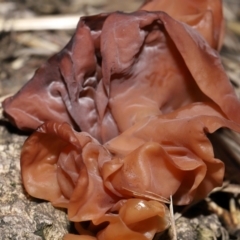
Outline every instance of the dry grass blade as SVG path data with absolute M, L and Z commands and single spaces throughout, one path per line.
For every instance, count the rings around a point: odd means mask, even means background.
M 231 215 L 232 217 L 232 221 L 235 227 L 238 229 L 240 228 L 240 210 L 237 206 L 237 204 L 235 199 L 231 198 L 229 206 Z
M 171 228 L 172 232 L 172 240 L 177 240 L 177 233 L 175 221 L 173 206 L 172 196 L 170 196 L 170 207 L 169 205 L 170 213 Z
M 234 160 L 234 167 L 235 165 L 238 169 L 239 171 L 240 163 L 240 147 L 239 149 L 240 141 L 240 135 L 236 133 L 229 130 L 225 130 L 221 133 L 223 134 L 218 134 L 219 142 L 217 143 L 221 144 L 221 142 L 224 148 L 224 144 L 227 152 L 228 150 L 229 157 L 232 157 L 232 163 Z
M 3 116 L 3 109 L 2 104 L 3 100 L 7 98 L 8 97 L 12 96 L 14 94 L 9 94 L 1 97 L 0 95 L 0 119 L 1 119 L 5 118 Z
M 221 219 L 224 225 L 227 229 L 230 234 L 234 235 L 239 231 L 240 227 L 240 210 L 237 205 L 238 205 L 236 202 L 237 200 L 233 198 L 230 199 L 229 206 L 229 210 L 227 210 L 221 207 L 210 199 L 211 198 L 207 198 L 208 206 L 209 210 L 213 212 L 217 215 L 219 219 Z
M 60 15 L 56 16 L 49 16 L 28 18 L 10 19 L 6 19 L 0 18 L 0 31 L 6 31 L 4 32 L 15 31 L 33 31 L 44 30 L 58 30 L 75 29 L 80 17 L 80 15 Z
M 234 32 L 239 35 L 240 35 L 240 22 L 236 21 L 231 21 L 227 23 L 227 27 Z
M 60 46 L 52 42 L 46 40 L 35 35 L 33 35 L 29 33 L 24 33 L 20 34 L 15 37 L 17 41 L 18 42 L 27 46 L 33 48 L 43 49 L 48 51 L 51 53 L 56 52 L 60 50 Z
M 5 99 L 8 97 L 9 97 L 15 94 L 16 93 L 10 93 L 12 94 L 3 95 L 5 96 L 0 96 L 0 110 L 2 108 L 2 104 L 1 104 L 4 100 Z
M 156 194 L 151 192 L 141 193 L 128 189 L 124 187 L 122 188 L 129 193 L 133 194 L 136 197 L 140 197 L 145 199 L 158 201 L 163 203 L 170 204 L 170 201 L 168 199 Z

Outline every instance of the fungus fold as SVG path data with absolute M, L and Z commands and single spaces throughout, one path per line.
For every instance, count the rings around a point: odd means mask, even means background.
M 167 13 L 175 19 L 185 23 L 191 26 L 192 28 L 197 30 L 207 41 L 211 47 L 219 50 L 222 45 L 224 34 L 224 22 L 222 8 L 222 0 L 197 0 L 193 1 L 189 0 L 147 0 L 140 9 L 150 11 L 163 11 Z
M 221 4 L 220 0 L 190 1 L 160 1 L 152 0 L 145 3 L 140 10 L 132 13 L 124 13 L 118 12 L 81 18 L 73 37 L 63 50 L 52 57 L 38 69 L 32 79 L 15 95 L 5 100 L 3 105 L 6 116 L 19 128 L 25 130 L 36 130 L 25 142 L 21 156 L 22 179 L 27 192 L 32 196 L 50 201 L 54 206 L 66 208 L 70 220 L 75 222 L 80 236 L 69 234 L 65 236 L 65 240 L 85 239 L 94 240 L 139 239 L 144 240 L 153 239 L 155 233 L 163 230 L 169 226 L 169 214 L 165 204 L 172 195 L 175 205 L 185 205 L 206 197 L 213 188 L 221 185 L 224 174 L 224 163 L 214 157 L 213 148 L 208 136 L 224 126 L 240 133 L 240 104 L 222 66 L 218 52 L 222 42 L 223 28 Z
M 239 119 L 239 114 L 235 114 L 239 104 L 222 66 L 217 52 L 212 49 L 201 35 L 200 35 L 189 26 L 172 18 L 164 12 L 151 12 L 139 11 L 130 14 L 122 13 L 103 14 L 98 16 L 81 18 L 76 31 L 72 39 L 62 51 L 52 57 L 39 69 L 31 80 L 13 97 L 6 99 L 3 103 L 6 115 L 21 129 L 35 129 L 45 121 L 50 120 L 69 123 L 79 130 L 86 132 L 103 143 L 118 135 L 140 120 L 150 115 L 163 114 L 170 112 L 193 102 L 214 101 L 225 112 L 229 112 L 229 116 L 233 119 Z M 214 91 L 217 85 L 219 91 Z

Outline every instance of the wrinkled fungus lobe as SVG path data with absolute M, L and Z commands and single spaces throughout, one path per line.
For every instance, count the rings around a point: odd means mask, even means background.
M 21 158 L 22 179 L 27 192 L 32 196 L 50 201 L 54 206 L 68 208 L 68 217 L 75 225 L 81 236 L 69 234 L 65 236 L 65 240 L 83 240 L 152 239 L 155 233 L 163 230 L 169 226 L 169 213 L 165 205 L 172 195 L 174 204 L 183 205 L 203 198 L 215 187 L 221 185 L 224 174 L 224 164 L 214 156 L 213 148 L 207 136 L 224 126 L 240 132 L 240 104 L 224 71 L 217 50 L 221 47 L 223 29 L 221 5 L 220 0 L 204 1 L 181 1 L 152 1 L 146 2 L 141 11 L 128 14 L 119 12 L 81 18 L 73 38 L 61 52 L 53 56 L 39 69 L 31 80 L 14 96 L 5 100 L 3 106 L 6 114 L 13 123 L 21 129 L 37 130 L 28 138 L 23 147 Z M 147 12 L 153 9 L 166 12 Z M 177 13 L 173 4 L 180 7 Z
M 15 96 L 5 100 L 3 104 L 5 112 L 20 129 L 35 129 L 45 121 L 50 120 L 67 122 L 79 130 L 88 132 L 101 142 L 105 142 L 124 131 L 140 119 L 153 114 L 167 113 L 192 102 L 205 101 L 209 98 L 226 111 L 232 112 L 234 107 L 239 104 L 221 65 L 218 53 L 211 49 L 204 39 L 188 25 L 177 21 L 162 12 L 150 13 L 140 11 L 132 14 L 117 13 L 81 18 L 75 34 L 70 42 L 62 51 L 51 58 L 38 70 L 33 78 Z M 216 83 L 220 91 L 215 91 Z M 233 101 L 230 106 L 229 101 Z
M 224 23 L 222 9 L 222 1 L 220 0 L 166 0 L 147 0 L 141 8 L 142 10 L 153 11 L 163 11 L 167 13 L 175 19 L 185 23 L 189 25 L 193 28 L 197 30 L 205 39 L 209 44 L 212 47 L 219 50 L 221 47 L 223 41 L 224 31 Z

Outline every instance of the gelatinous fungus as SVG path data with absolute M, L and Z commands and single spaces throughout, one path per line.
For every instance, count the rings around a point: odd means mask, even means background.
M 180 5 L 180 11 L 176 12 L 171 4 L 179 5 L 179 1 L 152 1 L 146 2 L 141 11 L 128 14 L 119 12 L 81 18 L 74 35 L 71 40 L 63 50 L 49 59 L 36 73 L 32 79 L 14 96 L 5 100 L 3 106 L 6 114 L 16 126 L 22 129 L 37 130 L 28 138 L 23 147 L 21 157 L 22 179 L 27 192 L 32 196 L 50 201 L 55 206 L 67 208 L 69 219 L 76 222 L 76 228 L 82 236 L 66 235 L 65 240 L 84 239 L 94 240 L 129 239 L 152 239 L 155 233 L 164 230 L 168 225 L 169 214 L 165 204 L 172 195 L 175 204 L 184 205 L 203 198 L 215 187 L 221 185 L 224 174 L 224 164 L 214 157 L 213 149 L 207 135 L 225 126 L 240 133 L 240 104 L 224 71 L 217 50 L 221 46 L 223 27 L 220 0 L 204 1 L 187 1 Z M 85 229 L 80 222 L 90 221 L 89 226 Z M 161 12 L 147 12 L 153 8 Z

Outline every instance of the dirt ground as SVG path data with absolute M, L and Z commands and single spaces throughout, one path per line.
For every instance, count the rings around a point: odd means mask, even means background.
M 4 26 L 4 22 L 10 19 L 22 19 L 30 17 L 48 16 L 77 15 L 88 15 L 119 10 L 122 11 L 133 11 L 143 4 L 143 0 L 131 0 L 127 1 L 111 0 L 44 0 L 40 1 L 32 0 L 0 0 L 0 102 L 8 95 L 11 95 L 18 91 L 33 75 L 35 70 L 51 55 L 60 50 L 68 42 L 75 29 L 63 30 L 53 30 L 4 31 L 1 30 Z M 226 174 L 225 189 L 213 194 L 201 205 L 200 209 L 205 208 L 208 203 L 212 212 L 217 214 L 233 239 L 240 239 L 240 163 L 240 137 L 230 132 L 225 132 L 221 135 L 222 142 L 218 144 L 225 144 L 223 148 L 227 148 L 225 155 L 228 162 Z M 231 81 L 236 89 L 236 93 L 240 96 L 240 0 L 224 0 L 224 13 L 226 21 L 226 35 L 223 47 L 221 51 L 222 61 Z

